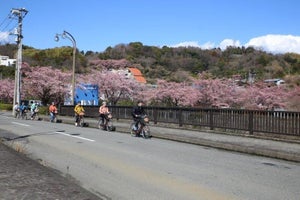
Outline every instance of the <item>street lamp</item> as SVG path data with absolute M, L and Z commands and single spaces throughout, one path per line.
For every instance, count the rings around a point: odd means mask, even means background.
M 64 30 L 62 34 L 56 34 L 55 37 L 55 41 L 57 42 L 59 41 L 59 37 L 62 37 L 63 39 L 67 38 L 68 39 L 72 42 L 73 46 L 73 56 L 72 73 L 72 84 L 71 88 L 72 86 L 71 97 L 71 105 L 76 105 L 74 104 L 75 92 L 75 69 L 76 53 L 76 41 L 72 35 L 68 32 Z

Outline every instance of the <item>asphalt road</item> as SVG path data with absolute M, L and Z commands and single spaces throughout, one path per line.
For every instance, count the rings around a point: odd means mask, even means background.
M 45 165 L 58 170 L 64 174 L 74 177 L 83 187 L 106 199 L 231 199 L 261 199 L 265 200 L 284 199 L 298 200 L 300 195 L 299 187 L 300 181 L 300 164 L 268 158 L 219 150 L 202 146 L 157 139 L 155 138 L 148 140 L 131 137 L 127 134 L 116 132 L 107 132 L 92 128 L 81 128 L 68 124 L 55 124 L 44 121 L 16 120 L 8 117 L 0 116 L 0 124 L 2 129 L 15 134 L 6 136 L 19 144 L 30 157 L 41 162 Z

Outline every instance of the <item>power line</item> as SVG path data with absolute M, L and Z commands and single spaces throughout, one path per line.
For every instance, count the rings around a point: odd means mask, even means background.
M 0 24 L 0 28 L 4 23 L 4 22 L 8 19 L 10 15 L 8 15 Z
M 1 31 L 1 32 L 5 32 L 5 29 L 15 20 L 13 19 L 11 14 L 8 14 L 6 18 L 5 17 L 3 21 L 2 21 L 0 25 Z M 4 28 L 1 28 L 2 27 Z

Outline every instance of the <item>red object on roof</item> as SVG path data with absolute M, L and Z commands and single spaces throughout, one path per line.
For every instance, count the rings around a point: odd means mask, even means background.
M 146 83 L 146 80 L 139 69 L 135 68 L 128 68 L 128 69 L 131 73 L 137 82 L 142 83 Z

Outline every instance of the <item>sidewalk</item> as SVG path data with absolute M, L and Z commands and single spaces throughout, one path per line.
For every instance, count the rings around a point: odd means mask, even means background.
M 254 137 L 249 135 L 245 136 L 228 134 L 223 134 L 210 132 L 206 132 L 193 130 L 188 130 L 180 128 L 168 128 L 153 124 L 150 124 L 150 128 L 152 136 L 156 138 L 166 139 L 176 141 L 222 149 L 227 150 L 250 154 L 280 159 L 297 162 L 300 162 L 300 140 L 294 141 L 295 142 L 281 139 L 275 140 L 259 138 Z M 116 127 L 116 131 L 129 134 L 129 127 L 131 121 L 125 120 L 118 120 L 118 121 L 114 119 L 114 124 Z M 58 116 L 58 118 L 62 120 L 62 123 L 67 123 L 74 124 L 74 118 L 65 116 Z M 97 123 L 97 119 L 86 118 L 84 121 L 88 123 L 89 127 L 96 128 Z M 43 120 L 48 120 L 48 116 L 44 116 Z
M 17 200 L 21 199 L 26 200 L 61 200 L 65 199 L 76 200 L 99 200 L 104 199 L 89 191 L 83 188 L 76 182 L 71 178 L 73 177 L 64 176 L 57 171 L 41 164 L 39 162 L 32 160 L 26 156 L 17 152 L 0 142 L 0 200 Z

